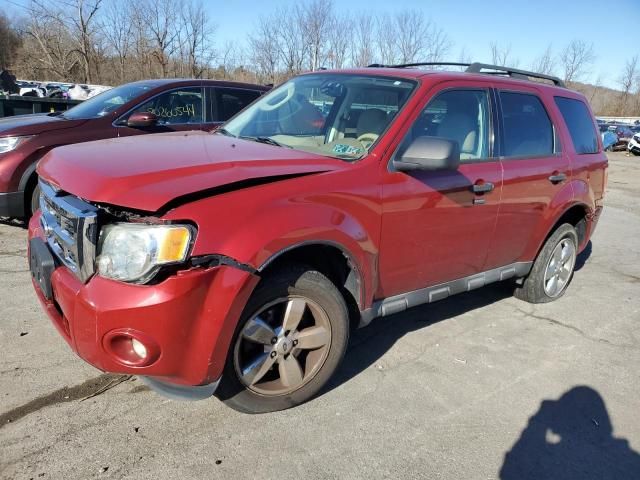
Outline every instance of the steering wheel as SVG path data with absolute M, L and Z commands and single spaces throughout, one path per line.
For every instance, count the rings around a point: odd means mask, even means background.
M 264 111 L 271 111 L 275 110 L 284 104 L 292 98 L 295 92 L 295 86 L 293 83 L 289 83 L 286 87 L 286 93 L 285 97 L 281 100 L 274 104 L 266 102 L 259 108 Z
M 379 134 L 369 133 L 364 133 L 357 138 L 357 141 L 361 142 L 367 149 L 379 138 Z

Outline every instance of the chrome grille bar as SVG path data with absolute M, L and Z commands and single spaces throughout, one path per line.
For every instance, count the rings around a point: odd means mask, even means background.
M 57 190 L 47 183 L 41 180 L 39 184 L 41 191 L 40 201 L 41 217 L 41 222 L 48 245 L 61 262 L 85 283 L 95 272 L 95 260 L 97 240 L 97 208 L 90 204 L 72 195 Z

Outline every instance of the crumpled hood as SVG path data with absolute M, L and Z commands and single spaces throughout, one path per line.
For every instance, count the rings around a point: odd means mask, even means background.
M 58 116 L 50 116 L 46 114 L 37 114 L 23 115 L 0 118 L 0 136 L 6 136 L 13 135 L 17 136 L 38 134 L 47 131 L 65 129 L 80 126 L 88 120 L 67 120 Z
M 256 179 L 277 179 L 339 169 L 347 165 L 342 161 L 287 148 L 273 146 L 221 135 L 194 131 L 111 139 L 59 147 L 48 153 L 38 165 L 38 175 L 63 190 L 89 201 L 120 206 L 154 213 L 179 198 L 205 191 L 215 194 L 217 187 L 229 186 L 240 188 L 255 184 Z

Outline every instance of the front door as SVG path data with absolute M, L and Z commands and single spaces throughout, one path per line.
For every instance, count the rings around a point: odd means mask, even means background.
M 427 171 L 397 172 L 390 168 L 383 179 L 383 206 L 380 261 L 381 296 L 386 297 L 469 276 L 483 271 L 493 235 L 498 212 L 502 181 L 501 164 L 493 155 L 493 122 L 490 88 L 478 88 L 477 84 L 465 86 L 461 81 L 454 85 L 446 84 L 428 102 L 417 117 L 394 155 L 401 155 L 415 137 L 426 136 L 446 138 L 458 142 L 461 154 L 461 166 L 455 171 Z
M 203 111 L 204 103 L 202 87 L 181 87 L 164 92 L 153 97 L 134 109 L 122 118 L 123 122 L 118 122 L 118 136 L 125 136 L 141 134 L 156 133 L 178 131 L 201 130 L 204 122 Z M 158 125 L 143 129 L 127 127 L 124 121 L 134 112 L 152 112 L 158 117 Z

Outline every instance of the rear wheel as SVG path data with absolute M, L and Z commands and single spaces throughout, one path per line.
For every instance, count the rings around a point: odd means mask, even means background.
M 216 394 L 230 407 L 246 413 L 262 413 L 286 409 L 307 401 L 323 387 L 337 368 L 346 350 L 349 332 L 349 322 L 347 306 L 339 291 L 331 281 L 319 272 L 308 269 L 294 269 L 278 273 L 263 280 L 248 302 L 231 346 L 221 384 Z
M 569 224 L 563 224 L 553 233 L 545 243 L 534 263 L 533 268 L 520 287 L 515 290 L 514 295 L 520 299 L 532 303 L 546 303 L 555 300 L 564 294 L 572 278 L 577 257 L 578 237 L 575 228 Z

